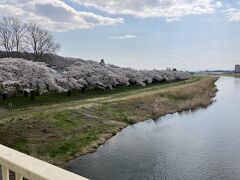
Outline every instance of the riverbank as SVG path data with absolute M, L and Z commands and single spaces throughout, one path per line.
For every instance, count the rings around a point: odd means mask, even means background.
M 240 74 L 239 73 L 233 74 L 235 73 L 231 74 L 222 74 L 221 76 L 234 77 L 240 77 Z
M 75 157 L 86 153 L 95 151 L 99 145 L 103 144 L 106 140 L 110 138 L 122 129 L 129 125 L 152 118 L 157 118 L 166 114 L 182 111 L 199 107 L 205 107 L 211 103 L 216 92 L 215 81 L 218 79 L 214 77 L 195 77 L 184 82 L 183 81 L 170 84 L 160 84 L 149 87 L 120 92 L 118 93 L 101 95 L 91 98 L 63 102 L 56 104 L 23 108 L 12 110 L 0 114 L 0 143 L 36 157 L 54 164 L 61 166 L 69 160 Z

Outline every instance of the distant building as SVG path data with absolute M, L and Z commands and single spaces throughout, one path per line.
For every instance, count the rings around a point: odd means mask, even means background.
M 240 65 L 238 64 L 239 65 L 235 65 L 235 73 L 240 73 Z

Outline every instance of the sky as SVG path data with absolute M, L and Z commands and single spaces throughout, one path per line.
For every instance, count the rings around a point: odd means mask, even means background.
M 15 16 L 27 21 L 29 20 L 37 22 L 54 34 L 57 41 L 61 44 L 61 48 L 58 54 L 69 57 L 75 57 L 100 61 L 100 59 L 104 59 L 106 63 L 113 64 L 124 67 L 130 67 L 138 69 L 164 69 L 168 67 L 173 67 L 183 70 L 198 70 L 233 69 L 235 64 L 240 64 L 240 0 L 130 0 L 28 0 L 0 0 L 0 17 L 9 16 Z

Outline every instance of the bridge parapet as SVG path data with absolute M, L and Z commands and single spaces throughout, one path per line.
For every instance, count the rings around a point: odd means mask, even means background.
M 15 179 L 18 180 L 28 179 L 29 180 L 86 180 L 86 178 L 82 177 L 70 172 L 50 164 L 22 153 L 19 152 L 2 145 L 0 145 L 0 165 L 2 168 L 2 180 L 9 180 L 9 174 L 10 170 L 15 173 Z

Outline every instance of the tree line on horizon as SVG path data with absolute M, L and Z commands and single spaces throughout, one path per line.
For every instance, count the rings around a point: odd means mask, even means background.
M 6 57 L 10 57 L 14 54 L 15 57 L 21 57 L 20 54 L 23 53 L 29 53 L 33 54 L 35 61 L 43 61 L 45 57 L 56 52 L 60 48 L 60 44 L 56 42 L 53 35 L 48 31 L 43 28 L 38 24 L 34 22 L 30 21 L 25 22 L 18 18 L 14 17 L 3 17 L 0 22 L 0 50 L 5 52 Z

